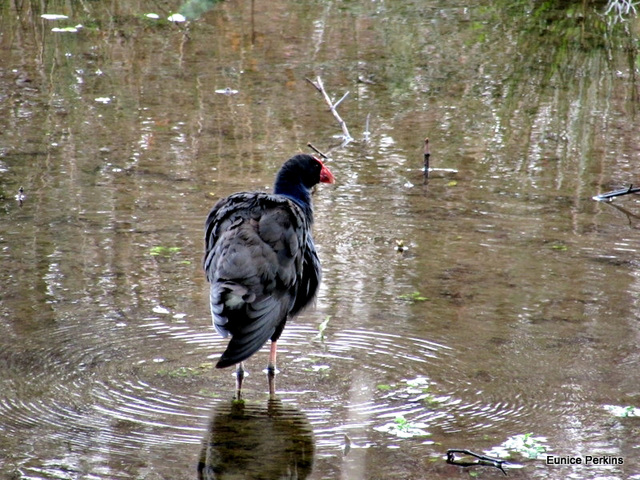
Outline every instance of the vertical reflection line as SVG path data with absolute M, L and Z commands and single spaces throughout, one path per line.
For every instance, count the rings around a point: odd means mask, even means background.
M 351 384 L 349 392 L 349 399 L 347 413 L 346 425 L 356 425 L 357 429 L 347 432 L 351 435 L 358 433 L 368 425 L 372 409 L 365 409 L 364 412 L 358 410 L 357 406 L 365 404 L 372 400 L 372 389 L 367 387 L 372 384 L 370 378 L 362 371 L 354 370 Z M 341 478 L 345 480 L 367 479 L 365 462 L 367 449 L 357 448 L 350 450 L 348 455 L 343 456 L 343 467 L 341 470 Z

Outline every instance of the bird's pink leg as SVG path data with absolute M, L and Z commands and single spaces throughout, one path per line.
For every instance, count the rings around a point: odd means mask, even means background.
M 237 400 L 241 400 L 241 391 L 243 380 L 246 374 L 243 362 L 241 362 L 237 364 L 236 371 L 236 396 Z
M 270 348 L 269 362 L 267 367 L 267 371 L 269 387 L 269 392 L 271 397 L 275 397 L 275 385 L 276 365 L 277 345 L 276 341 L 272 341 Z

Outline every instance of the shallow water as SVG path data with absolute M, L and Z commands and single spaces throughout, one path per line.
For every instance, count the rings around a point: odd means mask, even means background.
M 517 434 L 543 437 L 549 455 L 622 457 L 623 465 L 550 465 L 515 454 L 511 478 L 640 478 L 639 419 L 614 416 L 608 406 L 640 406 L 638 278 L 640 201 L 630 195 L 610 204 L 594 202 L 591 196 L 636 182 L 638 151 L 637 19 L 607 26 L 600 5 L 569 4 L 547 11 L 534 2 L 482 2 L 471 8 L 440 2 L 220 2 L 189 25 L 152 20 L 143 15 L 155 11 L 165 18 L 180 7 L 178 2 L 50 2 L 46 12 L 38 4 L 10 3 L 1 6 L 0 117 L 0 428 L 0 478 L 194 478 L 221 457 L 241 458 L 278 474 L 314 478 L 467 478 L 470 472 L 444 463 L 447 448 L 489 452 Z M 326 151 L 341 132 L 316 91 L 304 80 L 319 75 L 334 98 L 351 91 L 339 109 L 356 141 L 334 151 L 329 163 L 338 183 L 317 189 L 315 237 L 325 276 L 316 305 L 289 325 L 279 341 L 278 405 L 268 405 L 265 350 L 250 360 L 244 414 L 232 410 L 233 376 L 212 366 L 226 344 L 211 328 L 205 279 L 200 270 L 203 219 L 217 198 L 239 190 L 268 189 L 281 162 L 311 142 Z M 429 434 L 405 438 L 389 427 L 399 415 Z M 427 185 L 422 179 L 422 141 L 429 136 L 434 170 Z M 275 433 L 253 438 L 232 421 L 238 417 L 252 430 Z M 279 453 L 266 458 L 261 442 L 273 440 Z M 84 24 L 79 32 L 51 32 L 52 27 Z M 69 20 L 42 20 L 41 13 L 64 13 Z M 27 195 L 21 207 L 15 197 L 22 185 Z M 485 467 L 480 476 L 502 475 Z M 367 115 L 371 136 L 364 137 Z

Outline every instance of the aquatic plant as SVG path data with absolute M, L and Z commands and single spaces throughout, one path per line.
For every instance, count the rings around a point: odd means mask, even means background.
M 547 452 L 548 448 L 546 444 L 547 441 L 546 437 L 539 436 L 535 437 L 532 432 L 525 434 L 519 434 L 509 437 L 506 441 L 486 452 L 489 455 L 496 456 L 502 458 L 509 458 L 512 454 L 517 453 L 530 459 L 535 459 Z
M 613 415 L 617 417 L 640 417 L 640 408 L 632 406 L 604 405 L 605 410 L 609 411 Z
M 402 415 L 397 415 L 393 422 L 390 422 L 378 427 L 373 428 L 378 431 L 402 438 L 421 437 L 430 435 L 430 433 L 423 429 L 427 427 L 426 423 L 418 422 L 412 422 L 408 420 Z
M 419 376 L 415 378 L 402 380 L 400 384 L 379 384 L 375 387 L 380 391 L 389 392 L 388 396 L 394 398 L 408 402 L 420 402 L 430 405 L 442 403 L 449 399 L 449 396 L 437 395 L 431 388 L 432 383 L 425 376 Z
M 181 251 L 181 247 L 154 246 L 150 250 L 150 255 L 154 256 L 158 256 L 169 257 L 172 255 Z
M 414 292 L 408 294 L 404 294 L 400 295 L 397 297 L 399 300 L 408 301 L 412 303 L 419 302 L 421 302 L 429 300 L 429 298 L 424 296 L 419 292 L 418 291 L 414 291 Z
M 328 314 L 320 324 L 319 323 L 318 329 L 318 333 L 316 336 L 316 338 L 323 342 L 325 340 L 325 336 L 324 333 L 326 329 L 331 318 L 332 317 Z

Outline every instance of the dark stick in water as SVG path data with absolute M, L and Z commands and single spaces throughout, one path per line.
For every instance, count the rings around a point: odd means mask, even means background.
M 447 449 L 447 463 L 464 467 L 475 466 L 489 466 L 497 468 L 506 476 L 507 474 L 503 468 L 503 464 L 508 463 L 505 460 L 493 458 L 485 455 L 478 454 L 466 449 Z M 454 457 L 456 453 L 467 455 L 478 459 L 478 461 L 471 461 L 473 462 L 459 460 Z
M 607 200 L 615 197 L 630 194 L 636 193 L 640 192 L 640 187 L 633 188 L 633 185 L 631 185 L 627 188 L 617 190 L 598 195 L 594 196 L 593 199 L 599 201 Z
M 424 169 L 423 171 L 424 175 L 426 181 L 427 180 L 429 176 L 429 165 L 430 157 L 429 140 L 427 137 L 424 142 Z

